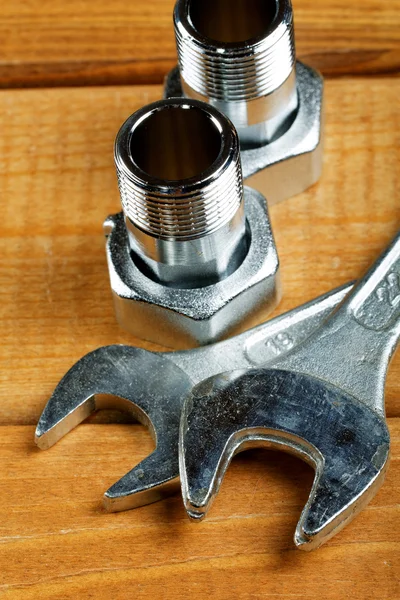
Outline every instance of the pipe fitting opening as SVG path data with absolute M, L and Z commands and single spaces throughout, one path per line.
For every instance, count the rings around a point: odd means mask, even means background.
M 216 124 L 205 111 L 194 106 L 190 107 L 171 106 L 150 113 L 136 126 L 132 132 L 130 143 L 130 151 L 133 162 L 144 172 L 152 178 L 161 179 L 170 182 L 197 177 L 210 168 L 217 159 L 221 149 L 221 133 Z
M 217 43 L 232 44 L 249 41 L 268 34 L 272 27 L 278 12 L 278 0 L 191 0 L 188 7 L 189 17 L 195 29 L 204 36 Z

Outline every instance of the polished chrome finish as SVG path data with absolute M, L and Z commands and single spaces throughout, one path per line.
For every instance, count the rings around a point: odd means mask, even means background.
M 291 118 L 297 108 L 296 80 L 294 71 L 295 61 L 295 51 L 292 7 L 290 0 L 238 0 L 234 5 L 228 0 L 178 0 L 175 7 L 174 16 L 175 31 L 182 84 L 185 96 L 209 102 L 227 115 L 238 129 L 242 144 L 260 145 L 270 142 L 285 128 L 289 127 Z
M 269 204 L 272 205 L 305 191 L 319 180 L 323 166 L 324 117 L 323 100 L 323 79 L 316 71 L 298 61 L 296 67 L 296 75 L 299 100 L 299 107 L 294 120 L 289 129 L 272 142 L 262 147 L 241 150 L 243 174 L 246 184 L 266 195 Z
M 270 205 L 300 193 L 317 182 L 321 175 L 324 120 L 323 113 L 323 79 L 315 70 L 295 60 L 292 7 L 288 0 L 238 0 L 233 3 L 228 0 L 178 0 L 175 7 L 175 26 L 178 50 L 179 66 L 166 76 L 164 91 L 165 98 L 189 97 L 201 100 L 215 106 L 229 117 L 236 127 L 240 138 L 243 174 L 245 182 L 266 196 Z
M 140 261 L 144 262 L 156 280 L 175 287 L 198 287 L 221 280 L 239 267 L 247 251 L 241 167 L 237 134 L 228 119 L 213 108 L 195 101 L 177 99 L 162 101 L 146 106 L 129 117 L 118 133 L 115 145 L 115 160 L 122 203 L 132 251 Z
M 111 285 L 118 320 L 123 327 L 135 335 L 172 348 L 188 348 L 217 341 L 248 327 L 248 322 L 274 308 L 280 299 L 278 272 L 279 264 L 265 200 L 257 191 L 247 189 L 244 193 L 237 133 L 231 122 L 211 105 L 181 98 L 160 101 L 143 108 L 130 117 L 122 127 L 116 139 L 115 158 L 124 216 L 117 215 L 106 220 L 107 254 Z
M 243 177 L 245 182 L 265 195 L 270 206 L 304 191 L 319 180 L 321 175 L 323 163 L 323 79 L 316 71 L 298 61 L 296 65 L 296 76 L 299 105 L 294 119 L 289 128 L 273 141 L 265 145 L 249 148 L 242 145 L 241 154 Z M 164 94 L 166 98 L 183 97 L 183 92 L 179 71 L 176 67 L 167 75 L 165 83 Z
M 249 328 L 249 321 L 267 314 L 276 306 L 280 299 L 280 288 L 278 276 L 279 264 L 265 200 L 258 192 L 246 187 L 244 193 L 246 212 L 246 239 L 248 243 L 245 255 L 240 265 L 228 276 L 212 284 L 193 287 L 174 287 L 155 280 L 137 261 L 132 259 L 127 230 L 121 214 L 110 217 L 105 221 L 105 230 L 108 237 L 106 247 L 110 278 L 117 318 L 121 325 L 137 337 L 155 342 L 171 348 L 189 348 L 214 342 Z
M 59 383 L 43 411 L 36 429 L 35 442 L 42 449 L 49 448 L 96 410 L 110 407 L 128 411 L 149 428 L 155 441 L 156 450 L 105 492 L 104 502 L 108 511 L 119 511 L 129 509 L 159 500 L 176 489 L 179 476 L 178 451 L 179 425 L 182 406 L 185 398 L 194 385 L 215 374 L 229 370 L 253 367 L 275 361 L 277 354 L 283 355 L 308 338 L 338 305 L 352 288 L 349 284 L 242 334 L 220 343 L 187 351 L 154 354 L 140 348 L 118 345 L 100 348 L 86 355 L 73 366 Z
M 149 269 L 148 273 L 157 281 L 173 288 L 198 288 L 213 284 L 224 279 L 236 270 L 242 263 L 247 251 L 249 242 L 245 227 L 244 206 L 243 201 L 238 210 L 229 222 L 222 226 L 213 233 L 195 239 L 183 241 L 168 240 L 152 237 L 136 227 L 130 220 L 125 218 L 125 223 L 128 234 L 133 259 L 142 259 Z
M 180 471 L 184 502 L 190 516 L 199 520 L 206 513 L 219 489 L 223 477 L 233 455 L 249 447 L 267 445 L 294 453 L 314 466 L 316 473 L 309 499 L 303 511 L 295 533 L 295 546 L 307 550 L 317 548 L 344 527 L 371 499 L 382 484 L 389 460 L 390 440 L 384 411 L 384 388 L 388 366 L 397 346 L 400 335 L 400 233 L 394 241 L 333 314 L 302 343 L 295 347 L 282 343 L 278 347 L 290 352 L 278 352 L 275 360 L 262 368 L 221 373 L 200 383 L 186 400 L 182 413 L 180 437 Z

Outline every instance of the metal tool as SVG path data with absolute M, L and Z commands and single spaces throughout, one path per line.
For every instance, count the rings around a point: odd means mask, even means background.
M 94 411 L 103 408 L 119 408 L 133 413 L 138 420 L 148 427 L 153 435 L 156 447 L 155 451 L 110 488 L 104 495 L 105 507 L 111 511 L 125 510 L 158 500 L 175 489 L 179 476 L 178 448 L 179 424 L 183 402 L 195 384 L 214 374 L 234 369 L 252 367 L 272 361 L 279 355 L 284 355 L 310 335 L 343 299 L 350 289 L 349 285 L 338 289 L 309 303 L 229 340 L 202 348 L 174 353 L 153 353 L 137 348 L 119 345 L 103 347 L 86 355 L 73 366 L 59 383 L 43 411 L 36 429 L 35 442 L 42 449 L 49 448 Z
M 389 432 L 385 421 L 384 388 L 388 366 L 400 334 L 400 234 L 394 242 L 329 319 L 300 345 L 272 361 L 272 367 L 219 374 L 199 384 L 192 392 L 183 408 L 180 438 L 180 470 L 184 502 L 189 515 L 195 519 L 203 518 L 217 492 L 233 454 L 250 447 L 265 445 L 292 452 L 315 467 L 316 474 L 312 490 L 296 529 L 295 544 L 305 550 L 314 549 L 334 535 L 356 515 L 374 495 L 383 481 L 389 458 Z
M 124 124 L 116 137 L 115 156 L 123 213 L 108 218 L 105 223 L 107 256 L 116 314 L 120 324 L 134 335 L 173 348 L 188 348 L 217 341 L 240 330 L 248 329 L 247 321 L 259 313 L 264 316 L 274 308 L 280 299 L 280 288 L 277 275 L 279 264 L 265 200 L 258 192 L 243 187 L 238 138 L 232 123 L 215 108 L 194 100 L 175 99 L 156 102 L 136 111 Z
M 179 64 L 166 78 L 164 96 L 168 98 L 183 96 L 208 102 L 227 115 L 236 127 L 241 143 L 243 174 L 247 184 L 265 194 L 270 205 L 305 190 L 319 179 L 322 167 L 323 123 L 323 79 L 315 70 L 296 60 L 293 15 L 291 0 L 215 0 L 177 0 L 174 12 L 174 22 Z

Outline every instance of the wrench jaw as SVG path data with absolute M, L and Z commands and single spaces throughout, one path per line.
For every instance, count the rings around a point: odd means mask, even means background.
M 35 443 L 40 449 L 45 450 L 50 448 L 68 433 L 87 418 L 90 414 L 96 410 L 95 403 L 95 397 L 91 396 L 84 398 L 81 402 L 67 414 L 63 417 L 54 406 L 60 404 L 53 398 L 58 396 L 59 388 L 58 386 L 50 400 L 43 411 L 36 428 L 35 433 Z
M 107 408 L 115 408 L 129 412 L 140 422 L 150 429 L 156 444 L 156 450 L 109 489 L 104 496 L 104 504 L 108 510 L 117 511 L 144 505 L 157 500 L 172 492 L 179 475 L 177 444 L 180 413 L 184 398 L 192 387 L 192 383 L 188 376 L 168 358 L 138 348 L 117 345 L 103 347 L 86 355 L 71 368 L 57 386 L 41 415 L 35 433 L 35 442 L 41 450 L 49 448 L 96 410 Z
M 157 449 L 106 491 L 103 498 L 104 507 L 109 512 L 118 512 L 132 509 L 159 501 L 171 495 L 179 489 L 179 478 L 177 474 L 179 470 L 177 453 L 160 448 Z M 177 431 L 173 439 L 176 443 Z
M 35 444 L 41 449 L 48 449 L 83 421 L 98 408 L 96 404 L 96 393 L 101 391 L 101 380 L 105 379 L 103 375 L 113 367 L 109 363 L 107 368 L 107 359 L 112 357 L 119 353 L 119 346 L 108 346 L 94 351 L 86 355 L 76 363 L 66 374 L 59 383 L 45 407 L 38 422 L 35 433 Z M 96 387 L 96 378 L 99 378 L 99 386 Z M 100 373 L 104 368 L 104 373 Z M 108 392 L 105 387 L 104 392 Z
M 384 463 L 378 471 L 365 486 L 355 499 L 353 490 L 340 490 L 336 497 L 334 492 L 328 493 L 326 499 L 324 496 L 327 490 L 338 486 L 326 475 L 328 470 L 326 464 L 324 472 L 319 475 L 317 471 L 311 494 L 297 525 L 294 537 L 294 542 L 297 548 L 306 551 L 311 551 L 318 548 L 342 530 L 357 514 L 363 510 L 374 497 L 383 483 L 389 462 L 389 455 L 385 451 L 386 457 Z
M 301 515 L 294 538 L 297 547 L 306 551 L 317 548 L 344 527 L 374 496 L 383 480 L 389 457 L 389 435 L 385 421 L 375 412 L 337 388 L 311 376 L 280 370 L 254 369 L 223 374 L 209 379 L 194 388 L 186 401 L 182 415 L 180 434 L 180 470 L 183 500 L 189 517 L 198 520 L 204 517 L 217 493 L 232 457 L 237 453 L 251 447 L 266 445 L 293 453 L 315 467 L 316 475 L 309 499 Z

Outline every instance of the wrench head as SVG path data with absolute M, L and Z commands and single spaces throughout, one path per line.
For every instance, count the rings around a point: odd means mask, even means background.
M 109 511 L 125 510 L 153 502 L 170 493 L 179 481 L 179 471 L 177 442 L 179 434 L 179 422 L 182 404 L 193 385 L 189 377 L 164 355 L 156 354 L 137 348 L 119 345 L 113 345 L 100 348 L 86 355 L 71 368 L 59 383 L 44 409 L 36 428 L 35 441 L 39 448 L 46 449 L 50 447 L 96 410 L 104 408 L 115 408 L 128 411 L 139 421 L 148 426 L 155 439 L 156 450 L 110 488 L 104 495 L 104 504 Z
M 294 540 L 297 547 L 306 550 L 313 550 L 334 535 L 357 514 L 374 495 L 382 482 L 388 462 L 390 438 L 386 423 L 379 415 L 355 398 L 326 382 L 305 374 L 273 369 L 255 369 L 246 371 L 236 371 L 212 377 L 193 388 L 184 405 L 180 430 L 180 471 L 183 499 L 190 518 L 200 519 L 205 515 L 218 491 L 227 468 L 233 456 L 239 451 L 262 445 L 292 452 L 315 467 L 316 474 L 311 492 L 296 529 Z

